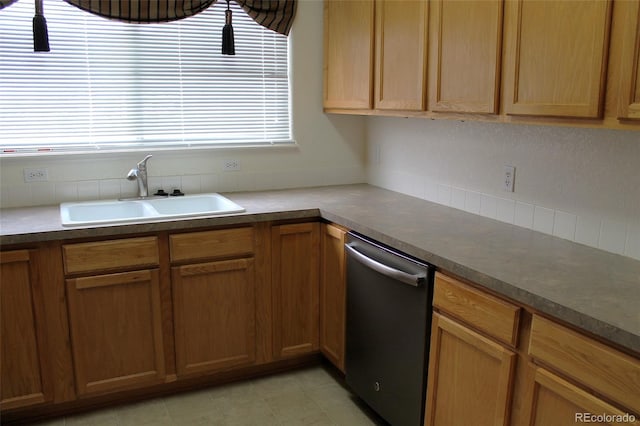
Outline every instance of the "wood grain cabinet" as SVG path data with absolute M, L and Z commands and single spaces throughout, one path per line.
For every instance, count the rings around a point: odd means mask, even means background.
M 499 106 L 503 11 L 503 0 L 470 1 L 464 0 L 430 0 L 429 48 L 429 111 L 441 112 L 484 113 L 497 114 Z
M 423 111 L 426 107 L 426 88 L 428 4 L 427 0 L 376 0 L 375 7 L 376 22 L 375 31 L 375 97 L 374 108 L 384 110 L 400 110 Z
M 320 265 L 320 223 L 314 222 L 273 226 L 271 231 L 272 239 L 272 300 L 273 322 L 273 353 L 275 360 L 318 351 L 319 347 L 319 287 Z
M 543 317 L 534 314 L 531 329 L 531 333 L 528 351 L 529 355 L 536 364 L 534 379 L 529 385 L 531 389 L 527 425 L 561 425 L 575 422 L 575 413 L 582 413 L 615 415 L 636 414 L 638 421 L 630 424 L 640 424 L 640 364 L 639 360 Z M 613 424 L 613 421 L 605 421 L 604 424 Z
M 625 1 L 621 6 L 616 5 L 616 7 L 626 7 L 624 27 L 624 33 L 622 45 L 622 55 L 618 117 L 624 119 L 629 119 L 640 120 L 640 1 Z
M 372 69 L 374 57 L 374 0 L 333 0 L 324 2 L 324 89 L 323 102 L 325 108 L 360 109 L 370 109 L 372 105 L 372 87 L 373 76 Z
M 254 253 L 254 228 L 247 227 L 170 235 L 171 262 L 188 262 L 171 268 L 177 372 L 178 376 L 209 373 L 238 366 L 254 364 L 256 357 L 256 284 Z
M 514 348 L 502 342 L 515 342 L 519 313 L 519 308 L 480 292 L 437 272 L 434 290 L 434 308 L 438 310 L 433 315 L 428 376 L 425 425 L 443 426 L 452 425 L 508 425 L 517 355 Z
M 505 53 L 504 106 L 506 114 L 560 117 L 601 118 L 603 114 L 605 93 L 612 4 L 612 0 L 563 0 L 559 1 L 507 0 L 505 4 Z
M 28 406 L 45 402 L 53 398 L 47 369 L 48 351 L 45 334 L 41 326 L 43 319 L 43 302 L 39 286 L 34 280 L 32 249 L 0 252 L 0 383 L 1 391 L 0 408 L 4 410 Z
M 347 231 L 340 227 L 330 224 L 322 224 L 321 231 L 321 260 L 320 283 L 320 348 L 325 357 L 344 373 L 345 370 L 345 332 L 346 310 L 346 254 L 344 248 Z
M 144 237 L 63 245 L 64 265 L 68 275 L 66 285 L 77 394 L 81 396 L 119 391 L 125 389 L 143 387 L 163 382 L 165 378 L 165 363 L 161 319 L 158 243 L 156 237 Z M 122 268 L 124 272 L 114 272 Z

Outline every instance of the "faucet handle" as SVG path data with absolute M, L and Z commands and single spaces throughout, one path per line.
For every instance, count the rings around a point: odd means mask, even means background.
M 138 168 L 142 168 L 142 169 L 146 168 L 146 164 L 147 160 L 148 160 L 153 156 L 151 155 L 147 155 L 144 159 L 137 163 Z

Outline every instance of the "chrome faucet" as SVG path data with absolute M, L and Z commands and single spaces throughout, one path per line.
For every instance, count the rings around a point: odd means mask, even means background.
M 127 175 L 127 180 L 137 180 L 139 192 L 138 197 L 140 198 L 144 198 L 148 197 L 147 165 L 146 164 L 148 160 L 153 156 L 148 154 L 144 159 L 137 163 L 137 166 L 129 171 Z

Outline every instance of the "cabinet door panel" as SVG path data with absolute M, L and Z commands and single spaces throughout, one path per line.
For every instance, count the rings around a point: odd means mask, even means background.
M 376 89 L 375 108 L 391 110 L 409 110 L 420 111 L 425 109 L 426 55 L 427 20 L 427 1 L 421 0 L 376 0 Z
M 508 114 L 596 118 L 602 116 L 611 14 L 611 0 L 565 0 L 551 1 L 529 0 L 508 0 L 507 4 L 506 23 L 507 63 L 505 81 L 505 109 Z
M 461 325 L 435 312 L 433 318 L 428 378 L 425 426 L 432 425 L 444 426 L 453 425 L 461 425 L 492 426 L 509 424 L 509 410 L 516 357 L 515 353 Z
M 21 407 L 44 402 L 51 398 L 46 389 L 45 378 L 41 369 L 41 356 L 43 352 L 43 336 L 38 334 L 35 320 L 38 315 L 36 311 L 38 305 L 35 300 L 32 287 L 30 251 L 25 250 L 4 252 L 0 256 L 0 338 L 1 354 L 0 363 L 1 409 L 8 409 Z
M 626 413 L 541 368 L 537 368 L 533 385 L 532 398 L 530 406 L 530 417 L 527 424 L 531 426 L 561 426 L 585 422 L 587 416 L 602 416 L 603 421 L 586 421 L 594 424 L 603 425 L 625 424 L 638 425 L 640 422 L 616 421 L 614 417 L 610 417 L 608 421 L 605 416 L 625 416 Z
M 79 395 L 108 392 L 124 388 L 139 387 L 162 382 L 165 376 L 160 306 L 159 273 L 155 269 L 67 280 L 69 311 L 77 390 Z
M 256 357 L 255 336 L 255 288 L 254 259 L 239 259 L 178 267 L 172 268 L 172 285 L 174 301 L 177 370 L 179 375 L 201 372 L 210 372 L 237 365 L 254 363 Z
M 640 119 L 640 1 L 630 1 L 623 4 L 628 8 L 625 25 L 625 29 L 623 41 L 623 57 L 621 69 L 619 118 Z
M 345 329 L 346 299 L 346 266 L 344 245 L 346 237 L 346 231 L 333 225 L 325 224 L 322 228 L 322 238 L 321 242 L 322 254 L 320 292 L 320 348 L 324 355 L 336 366 L 344 372 Z
M 431 4 L 430 49 L 429 58 L 430 65 L 429 110 L 441 112 L 496 113 L 498 109 L 502 37 L 502 22 L 503 0 L 476 1 L 434 0 Z
M 374 0 L 333 0 L 324 2 L 324 108 L 370 109 L 372 105 L 372 77 L 374 32 Z
M 272 229 L 272 267 L 274 334 L 274 357 L 281 358 L 316 351 L 319 346 L 319 223 L 303 223 L 299 224 L 275 226 Z

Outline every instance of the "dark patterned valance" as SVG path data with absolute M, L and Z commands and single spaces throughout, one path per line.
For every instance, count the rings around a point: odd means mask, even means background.
M 197 14 L 212 5 L 217 0 L 64 0 L 68 3 L 76 6 L 88 12 L 108 18 L 133 23 L 143 23 L 164 22 L 182 19 Z M 296 7 L 296 0 L 234 0 L 244 9 L 246 13 L 260 25 L 284 35 L 288 35 L 295 15 Z M 0 0 L 0 9 L 9 5 L 18 0 Z

